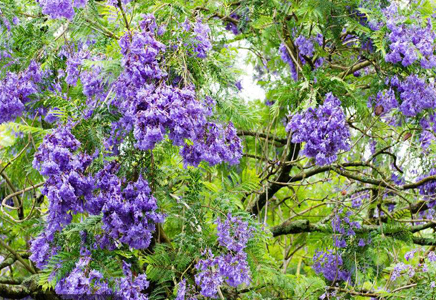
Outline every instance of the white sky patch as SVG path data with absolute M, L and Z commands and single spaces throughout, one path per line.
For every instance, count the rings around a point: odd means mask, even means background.
M 257 85 L 255 79 L 254 81 L 253 75 L 255 72 L 254 65 L 247 63 L 247 59 L 249 55 L 249 50 L 245 49 L 238 49 L 238 54 L 237 59 L 235 63 L 235 67 L 239 69 L 243 72 L 239 77 L 239 80 L 241 80 L 242 89 L 240 92 L 240 97 L 247 102 L 251 102 L 259 99 L 264 100 L 266 96 L 265 90 L 261 86 Z

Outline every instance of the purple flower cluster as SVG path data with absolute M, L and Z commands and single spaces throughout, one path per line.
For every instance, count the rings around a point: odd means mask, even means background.
M 436 114 L 431 114 L 426 118 L 422 118 L 420 122 L 421 128 L 422 128 L 422 132 L 420 138 L 421 145 L 424 151 L 428 150 L 427 149 L 433 142 L 436 138 L 434 133 L 436 132 Z
M 405 264 L 401 262 L 397 264 L 396 264 L 393 271 L 392 272 L 391 277 L 391 281 L 394 281 L 401 276 L 401 273 L 406 270 L 409 277 L 413 277 L 415 274 L 415 270 L 413 266 Z
M 248 223 L 239 218 L 235 217 L 229 214 L 223 223 L 221 219 L 218 219 L 217 221 L 218 241 L 221 246 L 226 248 L 231 251 L 238 253 L 244 250 L 248 241 L 251 236 L 251 231 L 248 226 Z
M 436 262 L 436 253 L 435 255 L 434 251 L 430 251 L 427 256 L 427 257 L 430 262 Z
M 104 100 L 107 95 L 105 92 L 105 84 L 99 76 L 101 69 L 100 67 L 94 67 L 89 70 L 83 70 L 80 74 L 80 79 L 82 84 L 83 90 L 83 94 L 89 99 L 95 96 L 95 98 L 100 100 Z
M 333 217 L 331 223 L 332 228 L 334 233 L 340 236 L 335 237 L 335 243 L 337 248 L 343 248 L 347 246 L 345 241 L 344 236 L 355 236 L 354 229 L 361 229 L 361 224 L 355 221 L 351 221 L 350 217 L 352 216 L 352 211 L 347 211 L 343 216 L 341 211 Z
M 237 132 L 232 123 L 230 123 L 224 127 L 223 125 L 211 122 L 207 122 L 196 137 L 194 139 L 192 145 L 187 144 L 182 148 L 180 152 L 185 161 L 185 165 L 189 164 L 196 167 L 202 161 L 206 161 L 211 165 L 215 165 L 225 161 L 232 165 L 237 164 L 242 156 L 242 148 L 239 137 L 237 136 Z
M 330 164 L 337 160 L 337 153 L 341 150 L 348 151 L 350 146 L 348 142 L 350 137 L 350 133 L 346 121 L 345 115 L 340 105 L 341 103 L 332 93 L 328 93 L 322 106 L 315 109 L 311 107 L 303 113 L 294 115 L 286 127 L 286 131 L 293 131 L 292 142 L 297 143 L 306 143 L 302 154 L 316 159 L 316 164 L 320 166 Z
M 246 7 L 246 8 L 235 11 L 228 16 L 234 20 L 229 20 L 225 22 L 224 21 L 225 27 L 225 29 L 231 32 L 235 35 L 241 34 L 245 29 L 247 24 L 250 20 L 250 11 L 248 7 Z
M 212 45 L 209 38 L 210 29 L 208 25 L 203 23 L 199 18 L 194 25 L 193 32 L 194 30 L 194 38 L 192 43 L 192 47 L 195 54 L 200 58 L 206 58 L 208 52 L 212 49 Z
M 32 243 L 32 259 L 40 268 L 44 266 L 51 254 L 49 244 L 53 241 L 55 233 L 71 222 L 73 214 L 87 212 L 94 214 L 103 213 L 103 227 L 104 233 L 100 241 L 102 247 L 109 245 L 113 249 L 114 242 L 118 241 L 136 249 L 146 248 L 150 245 L 151 236 L 155 229 L 155 223 L 163 221 L 163 216 L 156 212 L 157 206 L 156 199 L 152 196 L 147 182 L 141 176 L 136 183 L 129 183 L 122 191 L 121 181 L 115 174 L 117 167 L 112 164 L 108 164 L 94 176 L 85 174 L 86 167 L 93 161 L 91 157 L 78 151 L 80 143 L 71 133 L 71 123 L 64 127 L 59 127 L 51 134 L 47 135 L 35 156 L 33 166 L 47 179 L 41 192 L 49 199 L 49 213 L 47 219 L 47 227 L 44 233 Z
M 413 24 L 409 24 L 406 18 L 400 15 L 400 9 L 396 3 L 393 3 L 383 11 L 387 21 L 386 22 L 387 27 L 390 32 L 388 38 L 390 42 L 389 46 L 390 50 L 384 59 L 388 62 L 395 63 L 401 62 L 403 66 L 408 66 L 420 59 L 421 67 L 426 68 L 432 68 L 436 67 L 436 57 L 434 53 L 436 45 L 435 42 L 436 35 L 432 28 L 431 17 L 426 20 L 417 12 L 410 17 L 414 20 Z
M 219 266 L 224 265 L 222 256 L 215 257 L 209 248 L 208 254 L 208 258 L 200 260 L 196 266 L 196 270 L 200 271 L 195 277 L 195 283 L 201 287 L 201 294 L 205 297 L 217 298 L 216 297 L 218 293 L 218 289 L 224 282 L 224 276 L 226 276 L 220 272 L 226 270 L 220 270 Z
M 39 171 L 42 175 L 48 177 L 41 192 L 49 198 L 49 211 L 47 229 L 45 233 L 49 241 L 52 240 L 55 232 L 61 230 L 63 225 L 67 225 L 71 222 L 73 213 L 83 212 L 83 204 L 85 200 L 92 198 L 92 193 L 94 181 L 92 176 L 85 176 L 84 172 L 87 167 L 92 161 L 91 157 L 82 153 L 74 153 L 80 148 L 80 142 L 72 135 L 71 130 L 72 125 L 68 124 L 67 126 L 59 127 L 45 137 L 43 142 L 34 157 L 33 167 Z
M 84 69 L 83 66 L 85 60 L 97 61 L 106 59 L 103 55 L 92 55 L 88 47 L 92 42 L 87 41 L 86 43 L 76 43 L 77 51 L 71 48 L 74 47 L 64 47 L 61 51 L 59 55 L 66 58 L 66 69 L 65 71 L 66 75 L 65 82 L 72 86 L 76 86 L 79 78 L 82 85 L 82 93 L 86 96 L 88 101 L 87 104 L 89 110 L 91 110 L 95 104 L 97 102 L 91 98 L 95 97 L 96 100 L 104 100 L 108 94 L 105 92 L 106 86 L 103 80 L 100 76 L 101 70 L 100 66 L 94 66 L 88 69 Z M 60 69 L 60 77 L 64 77 L 64 71 Z
M 179 283 L 177 289 L 177 295 L 175 299 L 176 300 L 185 300 L 186 292 L 186 279 L 184 279 L 180 282 Z
M 426 109 L 434 109 L 436 106 L 436 92 L 435 88 L 434 83 L 427 83 L 427 78 L 420 78 L 415 75 L 410 75 L 403 81 L 399 83 L 397 89 L 400 94 L 401 103 L 400 107 L 400 111 L 406 116 L 411 117 L 415 116 L 422 111 Z
M 413 74 L 407 77 L 403 80 L 401 80 L 396 76 L 386 80 L 386 84 L 390 84 L 390 87 L 378 93 L 376 99 L 370 98 L 369 101 L 369 106 L 375 105 L 375 114 L 383 116 L 390 112 L 393 108 L 399 108 L 402 114 L 408 117 L 413 117 L 427 109 L 434 109 L 436 106 L 436 93 L 434 83 L 430 81 L 425 77 L 419 77 Z M 398 102 L 396 96 L 396 92 L 399 94 L 400 104 Z
M 314 56 L 314 52 L 315 50 L 314 46 L 314 42 L 316 43 L 320 46 L 322 46 L 323 42 L 323 36 L 322 34 L 318 34 L 315 38 L 307 38 L 302 35 L 301 35 L 295 40 L 295 44 L 298 48 L 299 52 L 299 57 L 303 65 L 307 63 L 305 58 L 303 57 L 311 58 Z M 315 62 L 314 63 L 314 67 L 317 68 L 321 67 L 325 59 L 321 58 L 317 58 Z
M 18 74 L 12 73 L 8 73 L 6 77 L 0 81 L 0 124 L 11 121 L 22 115 L 25 109 L 25 104 L 31 100 L 31 96 L 38 92 L 39 88 L 38 84 L 42 82 L 43 75 L 38 64 L 36 62 L 32 61 L 27 69 Z
M 313 42 L 302 35 L 301 35 L 295 40 L 295 44 L 298 48 L 300 54 L 304 56 L 311 57 L 313 57 L 314 51 L 314 47 Z
M 346 281 L 350 279 L 350 274 L 348 271 L 344 270 L 342 257 L 338 254 L 333 252 L 332 250 L 325 251 L 327 252 L 317 251 L 315 254 L 313 259 L 314 263 L 312 267 L 317 274 L 322 274 L 327 280 L 332 282 L 339 281 Z
M 74 17 L 75 13 L 74 11 L 74 7 L 78 8 L 82 8 L 86 6 L 88 0 L 39 0 L 39 3 L 43 10 L 43 14 L 48 14 L 51 18 L 56 19 L 65 18 L 70 20 Z
M 251 231 L 247 223 L 236 217 L 232 217 L 230 213 L 224 222 L 217 220 L 218 240 L 219 244 L 226 249 L 227 253 L 215 257 L 210 249 L 207 252 L 208 258 L 200 260 L 197 264 L 196 267 L 199 272 L 195 277 L 196 284 L 201 287 L 201 294 L 206 297 L 210 297 L 215 298 L 218 292 L 219 287 L 225 282 L 231 286 L 236 287 L 241 284 L 248 284 L 251 282 L 249 268 L 247 261 L 247 256 L 244 250 L 248 241 L 251 236 Z
M 92 260 L 90 252 L 85 249 L 83 255 L 76 264 L 75 268 L 64 278 L 57 282 L 55 289 L 56 294 L 62 296 L 63 299 L 85 300 L 90 298 L 95 299 L 108 299 L 133 300 L 146 300 L 149 298 L 140 292 L 150 286 L 145 274 L 141 274 L 133 278 L 130 265 L 123 261 L 123 269 L 124 277 L 114 279 L 114 278 L 107 279 L 103 277 L 102 273 L 96 270 L 91 268 L 90 264 Z M 110 280 L 112 283 L 110 286 Z
M 320 33 L 314 38 L 307 38 L 302 35 L 295 39 L 295 44 L 298 50 L 298 58 L 304 66 L 307 62 L 305 58 L 310 59 L 314 56 L 315 47 L 314 49 L 314 42 L 321 46 L 323 42 L 323 37 Z M 279 48 L 280 55 L 283 61 L 289 65 L 291 71 L 291 75 L 294 81 L 298 81 L 298 73 L 294 61 L 290 55 L 289 51 L 284 43 L 282 43 Z M 322 57 L 315 59 L 314 65 L 315 69 L 321 67 L 324 61 Z
M 117 287 L 115 293 L 116 299 L 129 300 L 146 300 L 149 298 L 140 292 L 145 289 L 150 285 L 145 274 L 141 274 L 134 278 L 133 277 L 129 264 L 128 264 L 123 261 L 123 272 L 125 277 L 120 278 L 117 282 Z
M 232 124 L 225 126 L 207 121 L 210 111 L 203 103 L 197 100 L 194 88 L 190 86 L 180 88 L 160 82 L 168 76 L 160 67 L 158 56 L 164 52 L 166 47 L 155 39 L 155 33 L 156 25 L 153 16 L 147 15 L 144 20 L 141 33 L 135 33 L 132 37 L 132 42 L 128 34 L 121 38 L 120 45 L 122 50 L 124 71 L 120 76 L 115 85 L 115 89 L 117 96 L 112 103 L 119 109 L 123 116 L 119 122 L 113 124 L 113 138 L 108 143 L 115 147 L 129 131 L 133 130 L 133 135 L 137 141 L 135 145 L 138 149 L 145 150 L 153 149 L 158 142 L 162 141 L 167 133 L 170 140 L 177 146 L 183 146 L 180 152 L 184 159 L 186 164 L 197 166 L 202 159 L 213 165 L 226 161 L 233 164 L 238 162 L 242 154 L 240 141 Z M 194 26 L 198 37 L 207 31 L 202 23 L 198 23 Z
M 226 23 L 226 30 L 230 31 L 235 35 L 237 35 L 241 33 L 239 29 L 238 30 L 238 25 L 234 22 L 230 22 L 230 21 Z M 240 20 L 241 18 L 241 16 L 235 12 L 234 12 L 229 15 L 229 16 L 235 20 Z
M 206 58 L 208 52 L 212 49 L 212 45 L 209 38 L 210 30 L 208 24 L 203 23 L 201 19 L 197 19 L 195 24 L 193 26 L 186 17 L 185 22 L 181 24 L 182 30 L 188 33 L 191 37 L 190 41 L 184 44 L 189 50 L 189 55 L 195 54 L 199 58 Z M 193 29 L 193 32 L 190 30 Z
M 431 180 L 419 186 L 419 193 L 423 196 L 425 200 L 429 202 L 428 205 L 431 208 L 435 206 L 436 204 L 436 180 Z M 430 172 L 423 176 L 419 177 L 417 181 L 419 181 L 425 178 L 436 175 L 436 168 L 433 168 Z
M 376 112 L 377 115 L 383 116 L 390 112 L 393 109 L 398 107 L 398 102 L 396 98 L 394 90 L 391 88 L 383 90 L 377 93 L 376 99 L 371 98 L 369 99 L 369 103 L 371 106 L 374 105 Z
M 91 54 L 87 50 L 82 48 L 82 45 L 79 45 L 79 51 L 70 53 L 67 53 L 66 69 L 66 73 L 67 75 L 65 79 L 66 83 L 70 84 L 68 85 L 76 86 L 80 71 L 79 72 L 79 67 L 83 64 L 83 60 L 89 58 Z
M 91 260 L 91 256 L 85 256 L 80 258 L 75 267 L 70 273 L 56 284 L 55 289 L 56 294 L 61 296 L 65 299 L 83 300 L 88 299 L 91 295 L 95 297 L 95 299 L 105 299 L 113 294 L 112 290 L 103 276 L 99 271 L 93 269 L 89 269 L 89 264 Z
M 334 236 L 334 245 L 335 249 L 328 249 L 324 252 L 320 251 L 316 252 L 314 256 L 314 263 L 313 268 L 317 274 L 323 274 L 326 279 L 330 281 L 345 281 L 349 279 L 350 273 L 344 268 L 342 258 L 339 249 L 347 247 L 347 240 L 355 243 L 359 247 L 364 247 L 370 244 L 370 240 L 365 241 L 364 237 L 357 239 L 355 230 L 361 228 L 361 224 L 351 220 L 352 215 L 352 211 L 345 212 L 341 208 L 334 216 L 331 221 L 331 224 Z M 364 192 L 358 193 L 359 197 L 366 197 Z
M 183 279 L 183 280 L 179 282 L 177 289 L 177 295 L 175 299 L 176 300 L 196 300 L 203 297 L 200 296 L 198 292 L 195 291 L 195 287 L 191 285 L 187 285 L 186 280 L 187 279 Z
M 369 198 L 370 197 L 368 192 L 366 191 L 362 191 L 364 192 L 359 192 L 354 194 L 351 198 L 351 203 L 353 208 L 359 208 L 362 204 L 364 200 Z
M 49 243 L 54 239 L 52 237 L 48 237 L 43 231 L 36 239 L 32 241 L 30 249 L 31 253 L 30 259 L 33 261 L 38 268 L 43 269 L 46 265 L 52 256 L 56 254 L 59 249 L 58 249 Z
M 392 270 L 390 281 L 394 281 L 400 277 L 404 274 L 407 274 L 411 279 L 418 271 L 421 275 L 423 272 L 428 272 L 429 270 L 427 263 L 421 262 L 416 265 L 409 265 L 402 262 L 398 262 L 394 267 L 393 272 Z M 404 255 L 405 261 L 411 261 L 414 257 L 416 252 L 425 249 L 416 248 L 409 251 Z M 430 251 L 427 255 L 428 262 L 432 263 L 436 262 L 436 256 L 434 252 Z
M 118 241 L 132 248 L 139 249 L 144 249 L 148 247 L 151 241 L 152 234 L 155 230 L 155 223 L 159 223 L 163 222 L 164 216 L 156 212 L 157 208 L 156 199 L 151 195 L 151 191 L 147 183 L 141 176 L 134 184 L 130 183 L 121 191 L 121 183 L 118 177 L 111 172 L 115 169 L 110 165 L 96 175 L 97 182 L 96 186 L 100 189 L 100 194 L 93 199 L 89 204 L 89 210 L 93 206 L 92 213 L 100 213 L 99 209 L 100 207 L 103 214 L 103 224 L 102 228 L 106 234 L 102 238 L 102 246 L 108 245 L 114 249 L 114 243 L 110 241 Z

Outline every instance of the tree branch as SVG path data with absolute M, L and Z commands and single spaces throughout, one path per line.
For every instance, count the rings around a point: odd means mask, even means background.
M 30 295 L 30 290 L 27 288 L 21 285 L 0 284 L 0 295 L 5 298 L 14 299 L 20 299 L 25 298 L 25 297 Z
M 281 224 L 271 228 L 271 231 L 274 237 L 277 237 L 282 235 L 315 232 L 319 232 L 334 233 L 331 227 L 319 222 L 317 223 L 312 223 L 308 220 L 297 220 L 295 221 L 286 221 Z M 414 243 L 420 245 L 432 246 L 436 245 L 436 240 L 428 238 L 424 238 L 418 237 L 413 236 L 412 238 Z M 355 233 L 366 233 L 372 231 L 376 231 L 380 232 L 380 226 L 376 225 L 362 225 L 361 229 L 355 229 Z M 413 226 L 405 229 L 413 233 L 432 227 L 436 227 L 436 223 L 428 223 L 423 225 Z M 390 232 L 384 234 L 388 235 L 392 235 L 398 232 Z
M 36 272 L 20 255 L 7 244 L 2 240 L 4 239 L 0 239 L 0 246 L 1 246 L 6 249 L 18 259 L 21 263 L 30 273 L 35 274 L 36 274 Z
M 258 137 L 272 141 L 278 142 L 279 143 L 285 145 L 287 144 L 287 139 L 285 138 L 280 138 L 273 135 L 270 135 L 263 133 L 254 132 L 242 130 L 238 130 L 237 133 L 240 136 L 249 136 Z
M 4 276 L 0 276 L 0 284 L 18 285 L 20 285 L 23 281 L 23 279 L 21 278 L 12 278 Z
M 259 197 L 246 209 L 251 213 L 257 215 L 262 209 L 265 206 L 267 199 L 273 197 L 276 192 L 280 190 L 283 186 L 276 183 L 271 183 L 266 189 L 266 191 L 259 195 Z M 290 164 L 283 164 L 279 175 L 277 179 L 278 182 L 288 182 L 290 179 L 290 172 L 294 166 Z M 296 160 L 300 152 L 301 144 L 290 143 L 289 151 L 285 161 L 292 161 Z
M 371 62 L 367 60 L 350 67 L 348 70 L 341 73 L 339 75 L 340 78 L 344 78 L 348 75 L 367 67 L 371 65 Z
M 436 246 L 436 240 L 428 238 L 418 237 L 413 237 L 413 242 L 416 244 L 426 246 Z
M 16 259 L 14 257 L 10 257 L 4 260 L 0 263 L 0 270 L 1 270 L 15 263 Z

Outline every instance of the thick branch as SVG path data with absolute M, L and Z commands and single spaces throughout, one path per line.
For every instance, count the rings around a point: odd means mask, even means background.
M 43 290 L 41 286 L 38 283 L 39 279 L 38 275 L 32 275 L 23 279 L 18 279 L 6 278 L 0 277 L 0 299 L 6 298 L 9 299 L 22 299 L 29 295 L 32 299 L 39 300 L 59 300 L 59 298 L 51 289 Z
M 308 220 L 298 220 L 294 221 L 286 221 L 281 224 L 270 229 L 274 237 L 277 237 L 282 235 L 303 233 L 316 232 L 334 233 L 331 227 L 319 222 L 317 223 L 312 223 Z M 436 223 L 428 223 L 422 225 L 412 226 L 408 228 L 400 230 L 405 230 L 409 231 L 413 233 L 424 230 L 431 227 L 436 227 Z M 421 245 L 436 245 L 436 240 L 425 238 L 413 237 L 413 243 Z M 355 232 L 360 233 L 366 233 L 372 231 L 380 231 L 380 226 L 376 225 L 362 225 L 361 229 L 355 229 Z M 392 235 L 398 232 L 391 232 L 389 233 L 384 233 L 387 235 Z
M 0 263 L 0 270 L 1 270 L 13 264 L 16 260 L 14 257 L 10 257 L 4 260 Z
M 311 232 L 318 231 L 318 228 L 309 222 L 309 220 L 297 220 L 295 221 L 286 221 L 280 225 L 273 227 L 271 231 L 272 231 L 274 237 L 289 234 L 296 234 L 306 232 Z
M 29 289 L 21 285 L 0 284 L 0 296 L 11 299 L 20 299 L 25 298 L 25 297 L 30 295 L 30 293 Z
M 0 284 L 16 285 L 20 285 L 23 281 L 23 279 L 21 278 L 12 278 L 4 276 L 0 276 Z
M 276 183 L 272 183 L 267 187 L 265 192 L 260 195 L 247 209 L 250 213 L 257 215 L 262 209 L 266 205 L 267 199 L 273 197 L 276 192 L 280 190 L 283 186 Z M 294 165 L 288 164 L 289 165 L 284 164 L 276 181 L 279 182 L 288 182 L 290 179 L 290 172 Z M 290 143 L 290 145 L 288 154 L 285 161 L 292 161 L 296 160 L 300 152 L 301 144 Z
M 402 186 L 401 185 L 401 189 L 406 190 L 410 189 L 414 189 L 430 181 L 435 180 L 436 180 L 436 175 L 432 175 L 434 176 L 429 176 L 415 183 L 407 184 L 406 184 Z
M 436 240 L 428 238 L 418 237 L 413 237 L 413 242 L 416 244 L 426 246 L 436 246 Z
M 36 274 L 36 271 L 32 268 L 30 264 L 29 264 L 24 260 L 22 256 L 21 256 L 13 249 L 6 243 L 1 239 L 0 240 L 0 246 L 6 249 L 17 258 L 20 262 L 30 273 L 35 274 Z
M 268 139 L 268 140 L 277 142 L 286 146 L 287 140 L 286 138 L 280 138 L 273 135 L 270 135 L 263 133 L 254 132 L 242 130 L 238 130 L 237 134 L 240 136 L 248 136 L 259 137 L 264 139 Z
M 365 68 L 371 65 L 371 62 L 367 60 L 350 67 L 348 70 L 341 73 L 339 75 L 340 78 L 344 78 L 348 75 Z

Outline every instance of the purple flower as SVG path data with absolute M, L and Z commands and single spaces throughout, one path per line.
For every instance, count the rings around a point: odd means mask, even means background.
M 193 29 L 194 33 L 193 48 L 194 53 L 196 53 L 198 58 L 206 58 L 208 52 L 212 49 L 212 45 L 209 38 L 210 29 L 208 25 L 203 23 L 200 19 L 198 19 L 195 24 Z
M 186 281 L 184 278 L 183 280 L 179 282 L 177 291 L 177 295 L 175 299 L 176 300 L 185 300 L 186 288 Z
M 309 39 L 305 38 L 304 36 L 300 35 L 295 41 L 295 45 L 298 47 L 300 54 L 309 57 L 313 57 L 314 53 L 314 47 L 313 42 Z
M 365 199 L 369 199 L 370 197 L 368 193 L 368 192 L 363 191 L 365 192 L 361 192 L 357 193 L 354 195 L 353 196 L 351 200 L 352 200 L 352 207 L 355 208 L 359 208 L 362 204 L 362 203 Z
M 229 213 L 223 223 L 221 219 L 217 219 L 218 241 L 221 246 L 226 247 L 229 251 L 233 251 L 238 253 L 244 250 L 248 241 L 251 236 L 251 231 L 248 226 L 248 222 L 243 222 L 240 218 L 234 217 Z
M 87 0 L 74 0 L 74 2 L 71 0 L 40 0 L 39 3 L 43 10 L 43 13 L 48 15 L 54 19 L 63 18 L 70 19 L 70 20 L 74 17 L 75 13 L 73 7 L 82 8 L 86 6 Z
M 234 128 L 231 123 L 225 126 L 212 122 L 208 122 L 207 118 L 210 114 L 211 109 L 196 99 L 196 94 L 193 86 L 178 87 L 161 81 L 167 78 L 167 74 L 160 68 L 159 56 L 165 52 L 166 47 L 155 39 L 154 30 L 149 30 L 156 27 L 153 16 L 146 16 L 142 27 L 143 31 L 133 35 L 131 42 L 128 34 L 122 37 L 119 42 L 123 56 L 122 63 L 124 70 L 115 84 L 114 88 L 116 95 L 110 103 L 117 108 L 122 117 L 119 121 L 112 124 L 112 134 L 106 145 L 115 149 L 131 130 L 136 140 L 135 147 L 141 150 L 149 150 L 154 148 L 156 144 L 163 140 L 167 134 L 169 138 L 175 146 L 182 146 L 180 153 L 184 159 L 185 165 L 197 166 L 201 161 L 207 161 L 210 165 L 215 165 L 225 161 L 231 164 L 237 164 L 242 154 L 242 146 Z M 207 25 L 198 20 L 194 27 L 194 47 L 201 57 L 208 48 L 206 39 L 209 31 Z
M 87 270 L 91 261 L 91 257 L 85 256 L 80 258 L 75 267 L 68 275 L 56 283 L 55 289 L 56 295 L 61 295 L 65 299 L 84 299 L 81 297 L 92 296 L 110 297 L 114 294 L 108 283 L 100 272 L 96 270 Z
M 41 269 L 45 267 L 49 260 L 52 255 L 55 255 L 58 249 L 50 244 L 49 240 L 46 235 L 43 232 L 42 234 L 32 241 L 31 245 L 30 250 L 32 254 L 29 258 L 35 263 L 37 267 Z
M 31 96 L 39 92 L 40 90 L 39 84 L 42 80 L 43 75 L 38 64 L 32 61 L 26 70 L 18 74 L 12 73 L 8 73 L 6 77 L 0 81 L 0 124 L 11 121 L 23 114 L 26 108 L 25 105 L 31 101 Z
M 404 257 L 406 260 L 407 261 L 408 261 L 413 258 L 414 254 L 419 250 L 417 249 L 413 249 L 415 250 L 412 250 L 406 253 Z
M 132 248 L 139 249 L 144 249 L 148 247 L 151 241 L 152 234 L 155 230 L 155 224 L 163 222 L 164 216 L 156 212 L 157 208 L 156 199 L 151 195 L 151 191 L 147 182 L 140 176 L 138 180 L 134 183 L 128 183 L 126 187 L 122 190 L 121 183 L 122 181 L 115 175 L 118 169 L 117 165 L 113 163 L 107 163 L 104 168 L 95 175 L 95 188 L 101 191 L 98 193 L 94 192 L 95 196 L 89 198 L 84 208 L 93 215 L 103 213 L 102 226 L 104 233 L 100 238 L 100 246 L 103 247 L 113 248 L 116 241 L 127 245 Z
M 337 254 L 333 253 L 333 251 L 329 250 L 325 252 L 319 251 L 318 250 L 315 254 L 313 259 L 314 263 L 312 267 L 317 274 L 322 274 L 326 280 L 331 281 L 347 281 L 350 276 L 349 272 L 343 269 L 343 261 L 341 256 Z
M 369 103 L 370 105 L 374 105 L 375 109 L 375 113 L 382 116 L 390 112 L 393 108 L 398 108 L 398 104 L 397 99 L 396 99 L 394 90 L 391 88 L 388 89 L 380 92 L 378 92 L 376 99 L 371 98 L 369 99 Z
M 312 157 L 316 159 L 316 164 L 321 166 L 330 164 L 337 160 L 337 154 L 340 150 L 349 151 L 349 141 L 350 135 L 344 112 L 340 106 L 340 101 L 334 97 L 332 93 L 328 93 L 323 105 L 316 109 L 310 108 L 303 113 L 294 115 L 289 123 L 286 127 L 286 131 L 293 131 L 292 142 L 297 143 L 306 143 L 302 153 L 308 157 Z
M 419 186 L 419 193 L 424 196 L 424 199 L 429 202 L 430 207 L 434 205 L 430 204 L 436 200 L 436 180 L 431 180 L 424 183 L 425 184 Z M 419 181 L 427 177 L 436 175 L 436 169 L 434 168 L 428 173 L 422 176 L 418 177 L 417 181 Z
M 436 262 L 436 254 L 432 251 L 430 252 L 429 252 L 427 257 L 430 262 Z
M 343 239 L 335 238 L 335 246 L 338 248 L 345 248 L 347 245 L 346 241 Z
M 397 264 L 396 264 L 393 271 L 391 275 L 391 281 L 395 281 L 401 274 L 401 272 L 407 269 L 408 269 L 408 265 L 406 265 L 403 263 L 399 263 Z
M 395 63 L 401 62 L 404 67 L 406 67 L 411 65 L 421 57 L 420 63 L 422 68 L 434 68 L 436 65 L 436 59 L 434 54 L 435 46 L 435 41 L 436 35 L 432 28 L 432 24 L 430 19 L 424 19 L 418 12 L 413 15 L 414 23 L 408 23 L 406 18 L 400 15 L 398 6 L 396 3 L 392 2 L 390 6 L 383 10 L 384 16 L 385 14 L 387 29 L 391 32 L 388 34 L 389 46 L 389 51 L 384 59 L 388 62 Z
M 229 213 L 226 219 L 223 223 L 220 219 L 217 220 L 218 240 L 220 246 L 225 247 L 227 252 L 215 257 L 211 250 L 206 251 L 208 257 L 199 261 L 195 267 L 199 272 L 195 277 L 195 282 L 201 289 L 201 294 L 206 297 L 215 298 L 219 288 L 224 282 L 233 287 L 237 287 L 241 284 L 249 284 L 251 280 L 250 275 L 250 270 L 247 261 L 247 256 L 244 250 L 248 241 L 251 236 L 251 229 L 248 228 L 248 223 L 244 222 L 240 218 L 234 217 Z
M 239 80 L 235 82 L 235 85 L 240 92 L 242 89 L 242 87 L 241 80 Z
M 83 212 L 83 199 L 88 199 L 92 197 L 93 181 L 92 177 L 83 174 L 88 165 L 91 163 L 91 159 L 88 155 L 80 153 L 75 153 L 80 146 L 80 142 L 72 135 L 71 131 L 72 123 L 65 126 L 60 126 L 54 130 L 52 134 L 48 134 L 34 156 L 33 167 L 39 171 L 44 176 L 48 177 L 41 192 L 49 199 L 49 214 L 47 220 L 48 221 L 46 233 L 48 240 L 52 240 L 55 232 L 61 230 L 62 226 L 70 223 L 74 213 Z
M 119 279 L 117 283 L 118 285 L 115 294 L 116 298 L 120 298 L 124 300 L 148 300 L 147 296 L 140 292 L 145 289 L 150 285 L 145 274 L 141 274 L 134 278 L 132 273 L 130 269 L 130 265 L 123 261 L 123 270 L 125 277 Z
M 400 83 L 398 89 L 402 102 L 400 106 L 400 111 L 406 116 L 411 117 L 415 116 L 423 110 L 426 109 L 434 109 L 436 106 L 436 93 L 435 88 L 433 83 L 427 83 L 425 78 L 420 78 L 415 75 L 409 75 L 404 81 Z

